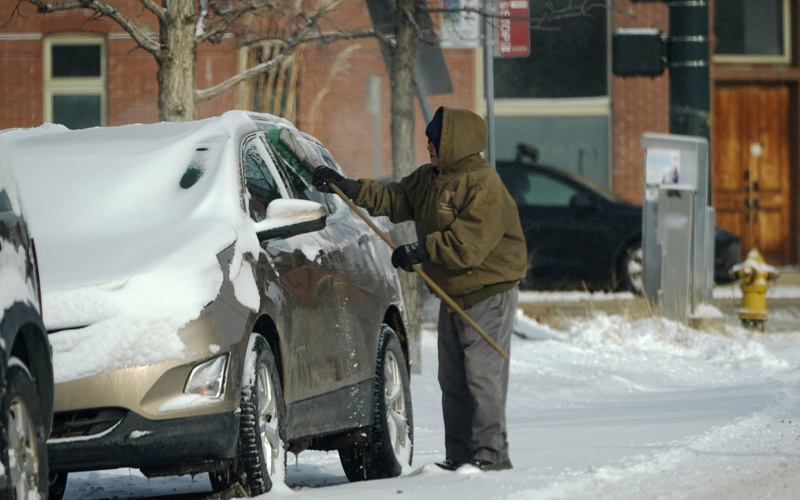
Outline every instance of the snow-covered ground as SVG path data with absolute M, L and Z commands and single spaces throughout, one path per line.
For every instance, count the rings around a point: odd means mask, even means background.
M 733 325 L 703 332 L 657 318 L 635 319 L 598 312 L 591 318 L 578 317 L 556 331 L 523 315 L 520 310 L 511 351 L 511 384 L 508 407 L 509 437 L 514 471 L 485 473 L 467 466 L 454 473 L 440 470 L 433 463 L 444 458 L 439 386 L 436 381 L 436 332 L 430 327 L 423 331 L 422 373 L 412 377 L 416 440 L 413 465 L 396 479 L 348 484 L 335 453 L 303 452 L 296 463 L 291 455 L 286 484 L 259 498 L 317 498 L 350 500 L 354 498 L 482 499 L 723 499 L 800 498 L 800 330 L 755 334 Z M 81 499 L 161 497 L 202 498 L 212 491 L 206 476 L 147 479 L 132 469 L 71 474 L 64 499 Z M 523 294 L 521 300 L 586 300 L 578 294 Z M 800 288 L 789 287 L 773 297 L 800 299 Z

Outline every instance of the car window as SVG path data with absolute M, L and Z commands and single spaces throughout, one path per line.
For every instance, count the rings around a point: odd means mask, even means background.
M 262 139 L 269 150 L 275 161 L 279 171 L 286 183 L 291 189 L 294 196 L 298 198 L 306 199 L 317 202 L 325 206 L 330 214 L 334 213 L 334 205 L 328 201 L 328 197 L 318 191 L 308 182 L 303 177 L 292 164 L 296 160 L 292 158 L 287 158 L 282 155 L 292 154 L 285 150 L 279 154 L 278 149 L 273 146 L 271 138 L 262 137 Z M 316 148 L 312 144 L 288 129 L 282 129 L 282 132 L 292 133 L 297 141 L 297 144 L 303 148 L 309 161 L 318 164 L 323 164 Z
M 5 189 L 1 189 L 0 192 L 0 213 L 5 212 L 10 212 L 13 210 L 10 201 L 9 197 Z
M 247 190 L 250 196 L 250 217 L 257 221 L 263 220 L 266 215 L 266 209 L 270 202 L 275 199 L 282 198 L 281 190 L 259 149 L 260 142 L 255 138 L 245 143 L 242 154 L 242 162 Z
M 531 206 L 568 207 L 573 197 L 579 193 L 576 189 L 554 178 L 537 173 L 529 172 L 523 180 L 529 186 L 523 197 L 524 204 Z

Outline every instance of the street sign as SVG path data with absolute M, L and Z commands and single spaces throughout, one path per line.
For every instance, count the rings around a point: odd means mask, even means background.
M 466 9 L 480 10 L 482 0 L 442 0 L 442 7 L 446 11 L 441 13 L 441 48 L 470 49 L 478 48 L 482 45 L 481 34 L 481 16 L 474 12 L 459 10 Z
M 498 4 L 497 37 L 498 35 L 497 54 L 501 57 L 527 57 L 530 53 L 529 0 L 500 0 Z

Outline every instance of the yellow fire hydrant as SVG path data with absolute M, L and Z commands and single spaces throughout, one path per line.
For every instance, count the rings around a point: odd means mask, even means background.
M 752 330 L 764 331 L 764 322 L 768 316 L 766 306 L 766 293 L 769 288 L 769 281 L 776 280 L 779 274 L 775 268 L 765 263 L 760 253 L 754 248 L 748 252 L 745 261 L 732 267 L 729 273 L 731 277 L 739 280 L 743 296 L 741 307 L 738 311 L 742 326 Z

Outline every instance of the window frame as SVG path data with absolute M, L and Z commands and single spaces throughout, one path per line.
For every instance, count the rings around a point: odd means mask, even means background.
M 106 39 L 103 35 L 84 33 L 62 33 L 45 37 L 43 47 L 44 55 L 43 59 L 44 63 L 43 79 L 44 122 L 54 122 L 54 112 L 53 105 L 54 97 L 58 95 L 100 96 L 100 126 L 107 126 L 107 88 L 106 84 L 107 72 Z M 100 75 L 96 77 L 52 77 L 52 48 L 59 45 L 98 45 L 100 49 Z
M 739 54 L 721 54 L 711 53 L 713 63 L 732 64 L 740 64 L 744 63 L 757 64 L 790 64 L 792 57 L 792 50 L 791 52 L 793 34 L 791 20 L 791 9 L 790 0 L 782 0 L 783 24 L 783 55 L 777 55 Z M 711 15 L 716 16 L 716 11 Z M 716 2 L 713 8 L 717 8 Z
M 613 186 L 613 137 L 612 128 L 614 76 L 611 69 L 613 12 L 611 0 L 606 0 L 606 86 L 607 94 L 602 96 L 545 98 L 491 98 L 495 118 L 572 118 L 591 117 L 605 120 L 606 132 L 606 145 L 605 172 L 606 182 L 609 187 Z M 474 50 L 474 66 L 476 87 L 474 97 L 474 110 L 485 116 L 488 110 L 486 95 L 486 82 L 485 47 L 481 46 Z

